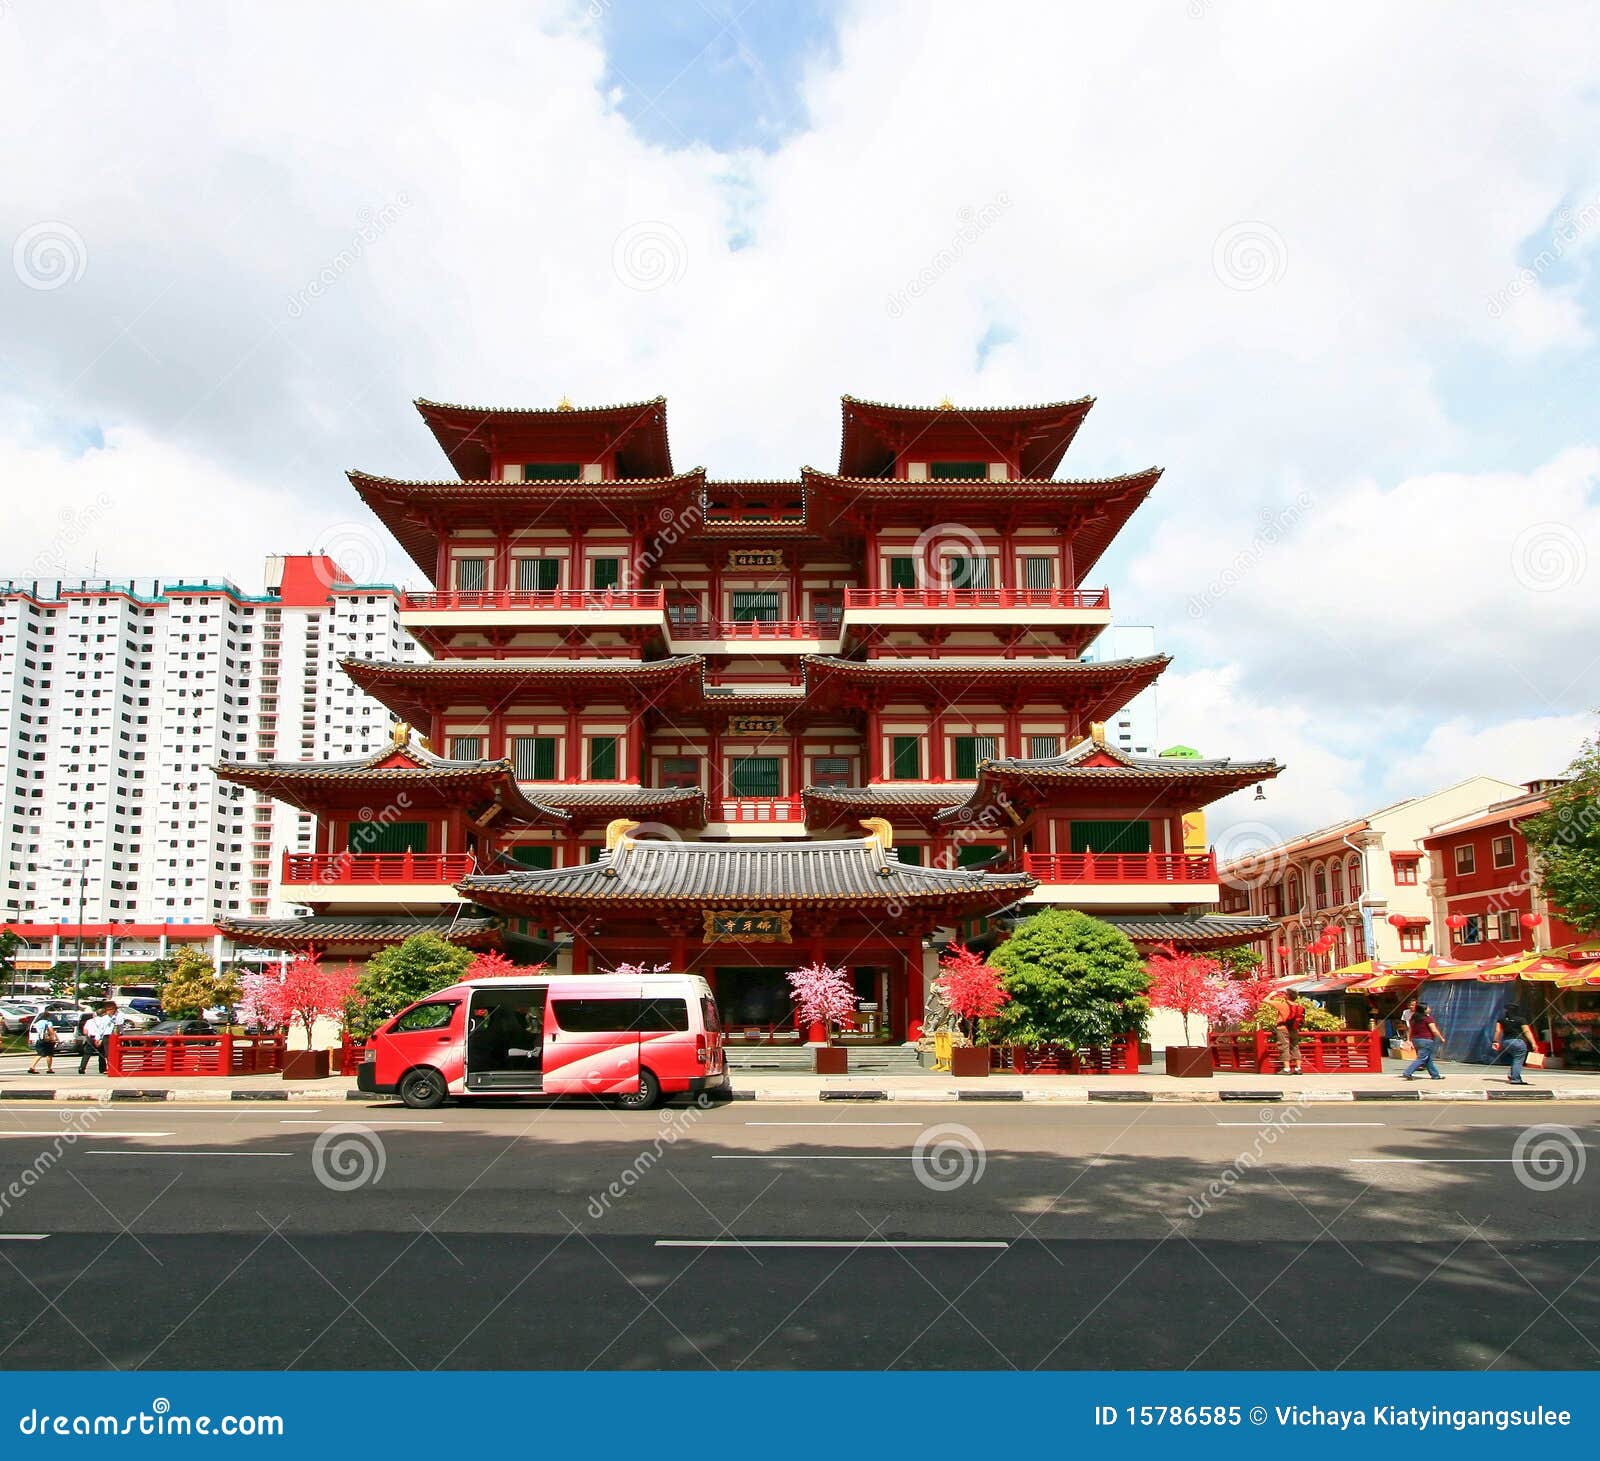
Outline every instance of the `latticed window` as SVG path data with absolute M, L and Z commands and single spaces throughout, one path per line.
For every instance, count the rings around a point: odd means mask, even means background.
M 994 759 L 998 753 L 998 738 L 991 736 L 958 736 L 953 738 L 955 758 L 955 777 L 959 780 L 976 779 L 979 762 L 984 759 Z
M 487 585 L 488 560 L 484 558 L 460 558 L 455 561 L 455 587 L 462 591 L 483 591 Z
M 730 765 L 730 786 L 732 795 L 742 797 L 775 797 L 780 795 L 780 763 L 777 757 L 747 756 L 731 760 Z
M 1101 853 L 1134 854 L 1148 853 L 1151 849 L 1150 823 L 1143 820 L 1074 820 L 1070 830 L 1070 850 L 1075 853 Z
M 561 560 L 555 557 L 525 557 L 516 559 L 516 587 L 521 592 L 548 592 L 560 588 Z
M 616 736 L 595 736 L 589 740 L 588 775 L 591 780 L 617 780 L 618 749 Z
M 891 767 L 893 778 L 899 780 L 917 780 L 920 775 L 920 738 L 915 736 L 893 736 L 891 744 L 892 748 Z
M 779 595 L 777 591 L 734 591 L 731 596 L 732 618 L 734 622 L 777 622 L 779 615 Z
M 512 746 L 515 778 L 520 781 L 539 781 L 552 780 L 556 775 L 556 742 L 553 737 L 537 736 L 514 736 L 512 740 Z
M 1023 585 L 1027 588 L 1048 590 L 1055 586 L 1055 561 L 1052 557 L 1029 555 L 1021 559 Z
M 845 757 L 818 757 L 813 760 L 812 784 L 818 787 L 847 787 L 850 783 L 850 760 Z
M 1055 735 L 1037 735 L 1028 737 L 1028 756 L 1034 759 L 1044 759 L 1054 757 L 1060 754 L 1060 737 Z
M 478 760 L 483 758 L 484 738 L 480 735 L 457 735 L 449 738 L 449 754 L 452 759 L 461 760 Z

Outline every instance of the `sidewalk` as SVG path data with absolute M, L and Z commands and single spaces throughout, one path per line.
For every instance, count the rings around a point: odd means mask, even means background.
M 1186 1080 L 1153 1073 L 1130 1076 L 1019 1076 L 1007 1074 L 958 1081 L 946 1074 L 826 1077 L 804 1074 L 736 1074 L 733 1099 L 788 1103 L 839 1100 L 885 1100 L 906 1102 L 1015 1101 L 1085 1104 L 1092 1102 L 1219 1102 L 1488 1101 L 1600 1101 L 1600 1072 L 1551 1070 L 1530 1072 L 1528 1088 L 1508 1085 L 1504 1067 L 1442 1064 L 1445 1081 L 1400 1081 L 1402 1062 L 1392 1061 L 1384 1074 L 1336 1074 L 1289 1077 L 1219 1072 L 1214 1078 Z M 388 1101 L 356 1092 L 353 1077 L 291 1083 L 271 1075 L 213 1079 L 116 1079 L 57 1071 L 54 1077 L 26 1075 L 26 1057 L 0 1058 L 0 1105 L 22 1101 L 101 1102 L 116 1100 L 169 1100 L 209 1104 L 251 1101 L 283 1101 L 323 1103 Z

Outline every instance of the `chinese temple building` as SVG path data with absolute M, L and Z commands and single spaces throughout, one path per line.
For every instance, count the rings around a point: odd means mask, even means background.
M 787 970 L 819 958 L 852 970 L 866 1032 L 884 1040 L 916 1035 L 941 941 L 1002 935 L 1010 919 L 1051 903 L 1079 908 L 1122 925 L 1136 942 L 1216 950 L 1264 936 L 1269 919 L 1219 916 L 1216 860 L 1199 831 L 1209 802 L 1278 774 L 1276 763 L 1130 755 L 1106 744 L 1103 722 L 1161 675 L 1165 656 L 1089 662 L 1080 656 L 1112 619 L 1108 591 L 1085 580 L 1157 481 L 1159 470 L 1085 481 L 1054 475 L 1092 401 L 1009 408 L 912 407 L 845 399 L 838 472 L 805 469 L 792 481 L 717 480 L 672 466 L 664 399 L 596 408 L 500 409 L 416 403 L 458 476 L 429 482 L 350 473 L 352 485 L 435 587 L 401 595 L 401 622 L 432 657 L 427 663 L 344 660 L 349 680 L 395 713 L 392 744 L 362 759 L 311 764 L 223 761 L 217 776 L 270 793 L 317 817 L 317 851 L 285 856 L 281 896 L 311 910 L 299 920 L 233 920 L 226 931 L 260 947 L 360 956 L 422 929 L 580 974 L 640 960 L 704 974 L 732 1030 L 788 1025 Z

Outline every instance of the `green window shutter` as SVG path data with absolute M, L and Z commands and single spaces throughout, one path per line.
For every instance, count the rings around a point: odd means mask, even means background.
M 986 480 L 988 475 L 988 466 L 986 462 L 962 462 L 950 461 L 930 463 L 928 468 L 930 478 L 935 480 L 946 479 L 971 479 Z
M 556 743 L 553 737 L 517 736 L 512 740 L 515 778 L 520 781 L 542 781 L 553 780 L 556 774 Z
M 549 844 L 526 844 L 507 848 L 506 852 L 510 859 L 520 866 L 531 869 L 548 869 L 554 867 L 554 847 Z
M 911 590 L 917 588 L 916 569 L 916 559 L 907 555 L 888 558 L 888 585 L 890 589 L 900 589 Z
M 1151 849 L 1151 829 L 1148 821 L 1101 820 L 1075 820 L 1071 826 L 1070 840 L 1072 852 L 1125 853 L 1129 854 L 1148 853 Z
M 602 843 L 588 846 L 585 850 L 585 862 L 592 863 L 599 861 L 606 851 Z
M 534 481 L 579 480 L 581 476 L 581 463 L 529 463 L 523 465 L 523 481 Z
M 516 560 L 517 590 L 525 592 L 549 592 L 559 588 L 561 559 L 552 557 L 520 558 Z
M 731 596 L 733 622 L 777 622 L 779 615 L 779 594 L 775 591 L 734 591 Z
M 620 573 L 621 559 L 613 557 L 591 558 L 591 587 L 595 590 L 600 591 L 617 587 L 620 581 Z
M 974 590 L 989 589 L 993 587 L 993 559 L 985 556 L 964 556 L 950 555 L 943 560 L 947 587 L 963 590 Z
M 780 766 L 778 758 L 770 757 L 747 756 L 730 761 L 730 783 L 732 795 L 742 797 L 777 797 L 780 793 Z
M 901 863 L 920 866 L 925 865 L 924 848 L 921 844 L 897 844 L 895 850 Z
M 401 822 L 383 823 L 374 821 L 352 825 L 348 831 L 347 849 L 354 853 L 383 853 L 426 852 L 428 839 L 428 824 L 424 822 Z
M 892 777 L 897 780 L 920 780 L 920 738 L 915 736 L 893 736 L 892 741 Z
M 617 738 L 613 736 L 599 736 L 590 739 L 588 777 L 592 780 L 617 780 Z
M 958 849 L 957 867 L 968 868 L 987 863 L 1002 850 L 993 846 L 978 844 L 967 844 Z
M 990 736 L 958 736 L 954 738 L 955 760 L 955 775 L 958 780 L 976 779 L 979 760 L 996 757 L 998 750 L 997 738 Z

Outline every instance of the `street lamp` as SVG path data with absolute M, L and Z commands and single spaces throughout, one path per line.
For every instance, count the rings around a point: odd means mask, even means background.
M 73 980 L 73 1003 L 79 1002 L 84 942 L 84 918 L 89 860 L 86 856 L 81 861 L 65 860 L 57 865 L 59 870 L 70 873 L 75 871 L 78 876 L 78 901 Z

